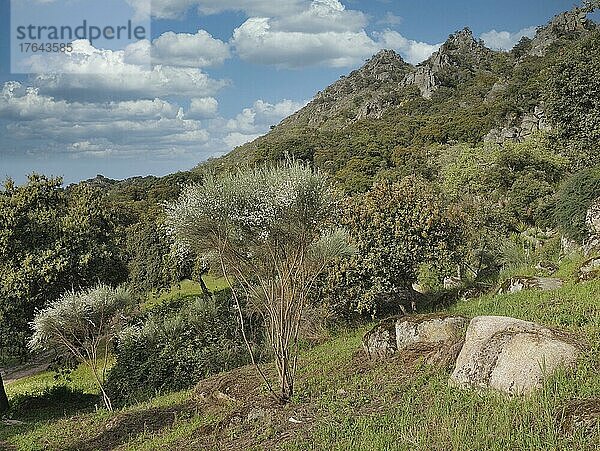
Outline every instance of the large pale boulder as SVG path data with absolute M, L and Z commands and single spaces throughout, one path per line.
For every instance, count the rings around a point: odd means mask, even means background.
M 396 333 L 396 318 L 390 318 L 383 321 L 376 326 L 363 337 L 363 349 L 372 357 L 385 357 L 393 354 L 397 352 Z
M 549 376 L 560 366 L 570 367 L 574 364 L 581 350 L 581 345 L 574 339 L 564 334 L 533 323 L 512 318 L 505 317 L 484 316 L 474 318 L 468 326 L 464 345 L 457 359 L 456 366 L 450 378 L 450 384 L 454 386 L 466 387 L 470 386 L 487 387 L 511 394 L 525 394 L 541 386 L 545 378 Z
M 409 315 L 398 319 L 395 324 L 396 340 L 396 345 L 398 350 L 404 349 L 416 343 L 426 343 L 455 342 L 463 339 L 468 322 L 466 318 L 458 316 L 414 315 Z
M 383 321 L 372 330 L 366 334 L 363 340 L 363 349 L 372 357 L 383 357 L 398 353 L 414 354 L 425 353 L 429 356 L 436 356 L 430 360 L 446 361 L 445 356 L 453 353 L 455 357 L 460 349 L 468 322 L 466 318 L 458 316 L 440 315 L 434 314 L 432 315 L 407 315 L 388 319 Z

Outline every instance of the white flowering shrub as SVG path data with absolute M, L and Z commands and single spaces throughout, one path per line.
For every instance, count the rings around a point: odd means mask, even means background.
M 182 194 L 178 201 L 167 205 L 167 225 L 179 246 L 188 247 L 211 261 L 213 266 L 220 270 L 234 288 L 233 293 L 239 310 L 244 300 L 261 315 L 265 323 L 268 343 L 274 355 L 279 375 L 280 390 L 278 396 L 286 402 L 292 394 L 297 361 L 299 326 L 308 301 L 307 296 L 319 275 L 331 259 L 352 253 L 344 231 L 327 229 L 329 221 L 337 207 L 337 199 L 329 183 L 323 175 L 300 163 L 290 162 L 282 165 L 248 169 L 218 177 L 209 173 L 202 184 L 189 187 Z M 240 318 L 244 337 L 242 314 L 240 310 Z M 273 392 L 271 383 L 264 378 Z M 247 343 L 251 355 L 253 348 Z
M 66 293 L 37 314 L 31 324 L 34 332 L 28 343 L 31 350 L 50 349 L 67 354 L 71 354 L 81 362 L 89 366 L 102 394 L 104 403 L 108 410 L 112 410 L 112 404 L 104 388 L 104 383 L 106 379 L 107 361 L 106 357 L 114 340 L 120 331 L 124 320 L 124 314 L 132 304 L 132 296 L 123 288 L 115 288 L 100 284 L 93 288 L 78 292 L 72 291 Z

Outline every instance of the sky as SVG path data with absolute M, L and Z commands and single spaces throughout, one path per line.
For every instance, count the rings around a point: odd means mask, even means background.
M 365 60 L 384 47 L 396 50 L 405 60 L 415 64 L 427 59 L 450 34 L 467 26 L 491 48 L 508 51 L 522 36 L 533 36 L 536 26 L 545 24 L 556 14 L 572 8 L 575 2 L 559 0 L 457 0 L 215 0 L 151 0 L 105 0 L 12 0 L 24 6 L 26 20 L 38 25 L 53 18 L 66 23 L 81 16 L 105 24 L 111 20 L 119 23 L 129 17 L 149 24 L 146 39 L 128 41 L 121 47 L 109 40 L 73 41 L 74 53 L 49 55 L 43 64 L 32 65 L 27 74 L 18 74 L 11 65 L 11 54 L 15 57 L 15 36 L 11 27 L 11 1 L 0 0 L 0 180 L 9 177 L 21 184 L 31 172 L 62 176 L 68 184 L 101 174 L 114 179 L 150 175 L 162 175 L 192 168 L 208 158 L 219 156 L 259 136 L 310 101 L 316 93 L 363 64 Z M 89 1 L 102 6 L 104 11 L 91 10 Z

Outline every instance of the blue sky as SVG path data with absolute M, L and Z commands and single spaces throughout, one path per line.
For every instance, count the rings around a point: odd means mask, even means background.
M 190 168 L 210 156 L 217 156 L 268 131 L 270 126 L 297 110 L 322 89 L 360 65 L 380 48 L 392 48 L 413 64 L 424 60 L 453 32 L 467 26 L 490 47 L 508 50 L 521 36 L 534 34 L 535 26 L 545 24 L 552 16 L 573 6 L 573 1 L 552 0 L 458 1 L 426 0 L 417 1 L 367 0 L 152 0 L 151 40 L 132 43 L 125 49 L 108 49 L 101 43 L 76 42 L 76 55 L 47 64 L 39 73 L 27 75 L 10 74 L 10 0 L 0 1 L 0 179 L 9 176 L 21 183 L 31 171 L 63 176 L 68 183 L 102 174 L 114 178 L 153 174 L 160 175 Z M 48 5 L 67 15 L 93 0 L 16 0 L 31 3 L 31 12 Z M 148 0 L 111 0 L 113 5 L 121 1 L 141 15 Z M 152 55 L 153 69 L 143 73 L 141 57 Z

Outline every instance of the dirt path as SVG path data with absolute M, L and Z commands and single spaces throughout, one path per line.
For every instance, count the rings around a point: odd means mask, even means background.
M 36 356 L 25 364 L 6 368 L 0 367 L 0 371 L 5 385 L 9 385 L 14 382 L 23 378 L 39 374 L 47 370 L 52 360 L 52 354 L 48 353 Z

